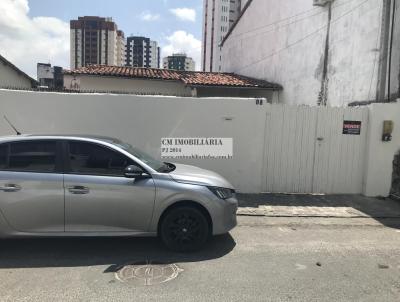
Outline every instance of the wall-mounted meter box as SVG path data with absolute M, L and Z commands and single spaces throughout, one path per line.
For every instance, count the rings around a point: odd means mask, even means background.
M 394 125 L 393 121 L 389 120 L 385 120 L 383 124 L 383 128 L 382 141 L 386 142 L 390 142 L 392 139 L 392 132 L 393 134 Z

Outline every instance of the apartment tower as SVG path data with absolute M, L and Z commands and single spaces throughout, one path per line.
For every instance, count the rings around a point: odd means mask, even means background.
M 70 20 L 70 38 L 71 42 L 70 53 L 70 63 L 71 69 L 74 69 L 88 65 L 93 64 L 112 65 L 121 66 L 125 65 L 125 40 L 124 33 L 118 29 L 116 23 L 112 21 L 112 18 L 105 18 L 94 16 L 86 16 L 82 17 L 78 17 L 78 20 Z
M 176 70 L 185 71 L 195 71 L 195 61 L 190 57 L 183 53 L 179 54 L 174 54 L 163 59 L 163 68 L 166 69 Z
M 158 42 L 150 40 L 150 38 L 135 36 L 131 36 L 127 38 L 127 40 L 125 53 L 126 57 L 126 66 L 135 67 L 160 68 L 160 47 L 158 47 Z

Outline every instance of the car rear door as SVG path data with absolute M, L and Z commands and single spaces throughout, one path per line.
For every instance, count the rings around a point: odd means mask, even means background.
M 0 144 L 0 207 L 1 211 L 9 225 L 15 230 L 21 232 L 33 233 L 64 232 L 64 198 L 63 177 L 61 163 L 61 144 L 56 140 L 25 140 Z
M 123 154 L 107 146 L 92 142 L 70 140 L 65 143 L 67 168 L 65 176 L 65 226 L 66 232 L 147 232 L 153 211 L 155 199 L 155 186 L 152 178 L 144 179 L 130 179 L 124 177 L 124 170 L 129 165 L 135 164 L 132 160 Z

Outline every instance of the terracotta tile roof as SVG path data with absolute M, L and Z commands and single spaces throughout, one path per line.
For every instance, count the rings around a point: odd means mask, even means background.
M 64 74 L 69 75 L 89 75 L 102 76 L 121 77 L 164 80 L 181 81 L 189 86 L 224 86 L 235 87 L 260 88 L 275 90 L 279 90 L 283 88 L 279 85 L 264 81 L 251 78 L 231 73 L 218 73 L 202 72 L 180 71 L 163 69 L 126 67 L 99 65 L 90 65 L 88 66 L 69 71 L 65 69 Z

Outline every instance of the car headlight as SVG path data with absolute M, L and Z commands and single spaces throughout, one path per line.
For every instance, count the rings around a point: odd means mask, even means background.
M 219 198 L 225 200 L 230 198 L 234 196 L 235 190 L 230 189 L 226 188 L 216 187 L 208 187 L 208 189 L 212 192 Z

